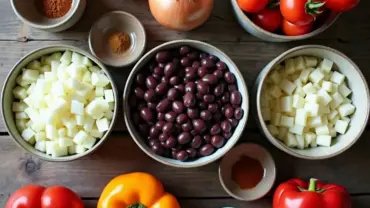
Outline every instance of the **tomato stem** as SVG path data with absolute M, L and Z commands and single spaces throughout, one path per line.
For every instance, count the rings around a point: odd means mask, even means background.
M 308 191 L 312 192 L 316 192 L 316 185 L 317 179 L 313 178 L 311 178 L 309 184 L 309 186 Z
M 306 9 L 306 13 L 309 14 L 313 15 L 317 14 L 321 14 L 319 13 L 323 12 L 319 9 L 325 5 L 325 2 L 313 2 L 313 0 L 307 0 L 306 4 L 305 5 Z

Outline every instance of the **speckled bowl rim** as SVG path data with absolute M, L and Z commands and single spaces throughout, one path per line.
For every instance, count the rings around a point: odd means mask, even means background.
M 250 145 L 254 146 L 258 146 L 258 148 L 269 156 L 269 158 L 271 158 L 273 173 L 269 173 L 267 174 L 272 174 L 273 180 L 269 187 L 263 194 L 258 197 L 247 200 L 236 195 L 232 192 L 229 189 L 224 182 L 222 175 L 222 165 L 221 167 L 222 161 L 221 162 L 219 166 L 218 171 L 219 180 L 223 188 L 229 195 L 238 200 L 243 201 L 255 201 L 260 199 L 264 197 L 272 189 L 276 181 L 277 171 L 277 169 L 275 161 L 271 154 L 266 148 L 259 144 L 255 143 L 241 143 L 241 144 L 233 148 L 227 153 L 226 152 L 225 156 L 222 160 L 231 152 L 236 148 L 237 148 L 241 146 L 250 146 Z
M 348 61 L 354 68 L 360 76 L 362 80 L 365 84 L 366 88 L 365 90 L 368 98 L 370 98 L 369 88 L 366 80 L 363 74 L 359 68 L 351 59 L 341 52 L 335 49 L 326 46 L 318 45 L 303 45 L 291 49 L 274 58 L 271 62 L 265 65 L 271 67 L 267 70 L 261 71 L 258 77 L 260 77 L 258 85 L 256 82 L 253 92 L 255 97 L 254 104 L 257 109 L 257 113 L 256 118 L 259 123 L 259 127 L 261 131 L 263 131 L 267 138 L 274 146 L 283 151 L 289 154 L 298 158 L 310 160 L 321 160 L 331 158 L 340 154 L 344 152 L 354 145 L 359 139 L 363 133 L 367 125 L 369 117 L 370 107 L 369 109 L 370 103 L 367 103 L 368 109 L 367 107 L 365 121 L 358 135 L 354 138 L 352 142 L 342 149 L 334 153 L 323 156 L 315 156 L 315 157 L 299 154 L 275 139 L 267 129 L 267 126 L 262 117 L 261 106 L 260 100 L 262 92 L 263 85 L 268 75 L 275 65 L 285 60 L 285 57 L 294 52 L 309 48 L 320 49 L 330 51 L 337 54 Z
M 103 63 L 109 66 L 116 67 L 125 67 L 131 65 L 142 57 L 143 53 L 144 54 L 147 43 L 147 37 L 144 25 L 141 22 L 137 17 L 130 13 L 122 11 L 113 11 L 105 14 L 101 16 L 98 20 L 94 22 L 89 32 L 88 41 L 89 48 L 91 53 L 99 60 Z M 95 28 L 100 21 L 106 17 L 111 15 L 113 14 L 119 14 L 124 16 L 128 16 L 134 19 L 138 24 L 137 24 L 144 35 L 143 46 L 139 48 L 135 49 L 137 50 L 141 50 L 137 57 L 131 61 L 124 64 L 115 64 L 109 63 L 100 58 L 95 52 L 95 50 L 93 46 L 92 45 L 91 37 L 93 32 L 93 28 Z
M 146 53 L 136 64 L 133 68 L 128 77 L 125 86 L 123 94 L 123 104 L 124 118 L 129 132 L 132 138 L 139 148 L 149 156 L 153 159 L 165 165 L 180 168 L 192 168 L 204 166 L 216 161 L 222 157 L 235 146 L 242 135 L 247 123 L 249 116 L 250 104 L 250 100 L 248 88 L 242 74 L 237 66 L 231 58 L 221 50 L 214 46 L 208 43 L 202 41 L 187 39 L 182 39 L 166 42 L 155 47 Z M 245 95 L 242 95 L 243 99 L 246 99 L 244 115 L 242 119 L 244 121 L 240 124 L 242 130 L 232 141 L 228 140 L 228 143 L 232 142 L 229 148 L 224 150 L 224 154 L 219 154 L 218 156 L 203 162 L 188 164 L 185 161 L 181 164 L 172 163 L 162 159 L 157 156 L 152 152 L 149 151 L 143 146 L 147 144 L 141 144 L 139 140 L 143 138 L 139 137 L 136 138 L 136 131 L 128 124 L 133 122 L 129 117 L 129 109 L 128 98 L 130 94 L 129 90 L 132 83 L 130 80 L 133 80 L 137 72 L 142 69 L 138 67 L 141 62 L 153 56 L 155 52 L 160 50 L 165 47 L 173 45 L 180 43 L 185 45 L 189 43 L 203 45 L 210 48 L 212 51 L 216 51 L 222 55 L 226 59 L 230 62 L 235 69 L 235 74 L 240 80 L 245 89 Z
M 72 0 L 74 1 L 78 1 L 72 11 L 70 12 L 69 13 L 67 17 L 61 21 L 58 22 L 52 25 L 46 25 L 36 24 L 23 17 L 23 16 L 16 8 L 14 4 L 14 1 L 16 0 L 11 0 L 11 5 L 13 10 L 19 19 L 31 26 L 38 29 L 43 29 L 43 30 L 47 29 L 51 29 L 59 27 L 71 20 L 81 5 L 82 1 L 83 0 Z
M 244 21 L 248 23 L 250 25 L 255 29 L 264 34 L 270 36 L 274 38 L 280 39 L 288 41 L 300 40 L 309 38 L 321 33 L 326 30 L 337 20 L 341 13 L 336 13 L 335 16 L 331 22 L 324 22 L 327 23 L 321 26 L 322 27 L 317 28 L 309 33 L 303 35 L 295 36 L 289 36 L 281 35 L 267 31 L 256 25 L 250 18 L 246 16 L 242 10 L 238 5 L 237 0 L 231 0 L 231 4 L 235 5 L 233 6 L 232 6 L 234 11 L 238 14 L 237 15 L 242 17 Z
M 116 121 L 118 113 L 119 100 L 118 97 L 118 91 L 116 86 L 109 72 L 102 63 L 93 56 L 84 50 L 73 46 L 60 44 L 59 45 L 55 45 L 43 47 L 34 50 L 28 53 L 21 58 L 12 68 L 9 72 L 5 80 L 1 93 L 1 109 L 2 117 L 6 127 L 7 131 L 14 142 L 22 149 L 32 155 L 38 158 L 46 161 L 55 162 L 66 162 L 76 160 L 83 157 L 91 154 L 94 152 L 105 143 L 109 136 L 112 131 Z M 9 82 L 10 77 L 15 73 L 15 69 L 26 59 L 30 56 L 44 50 L 51 49 L 54 48 L 63 48 L 60 50 L 68 50 L 79 53 L 87 57 L 103 70 L 109 79 L 114 93 L 115 103 L 113 115 L 111 122 L 110 127 L 99 141 L 92 148 L 88 150 L 84 153 L 61 157 L 54 158 L 49 156 L 44 153 L 36 154 L 29 150 L 20 143 L 18 139 L 22 139 L 21 137 L 17 139 L 15 134 L 10 129 L 8 122 L 5 117 L 4 103 L 6 98 L 4 97 L 5 93 L 5 89 Z

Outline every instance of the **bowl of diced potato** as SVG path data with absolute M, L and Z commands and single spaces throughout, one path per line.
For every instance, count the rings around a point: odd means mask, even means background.
M 118 104 L 117 90 L 109 73 L 102 63 L 88 53 L 73 46 L 60 45 L 62 46 L 49 46 L 34 51 L 23 57 L 11 70 L 4 84 L 2 95 L 2 112 L 4 121 L 9 133 L 17 144 L 26 151 L 42 159 L 50 161 L 69 161 L 77 159 L 89 154 L 96 150 L 107 138 L 115 121 Z
M 324 159 L 336 156 L 349 148 L 359 139 L 367 124 L 369 113 L 369 90 L 366 80 L 357 65 L 345 55 L 335 49 L 318 45 L 306 45 L 291 49 L 271 61 L 261 72 L 256 82 L 254 91 L 256 112 L 256 116 L 260 129 L 266 138 L 275 146 L 289 154 L 304 159 Z

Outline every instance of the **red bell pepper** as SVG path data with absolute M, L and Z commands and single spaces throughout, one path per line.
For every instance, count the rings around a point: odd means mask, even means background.
M 315 179 L 310 179 L 309 183 L 306 182 L 300 179 L 292 179 L 288 181 L 279 185 L 275 192 L 273 200 L 273 208 L 352 208 L 350 196 L 344 187 L 334 184 L 325 184 L 321 183 Z
M 5 208 L 84 208 L 84 205 L 82 201 L 75 192 L 65 187 L 60 186 L 56 186 L 48 188 L 42 186 L 34 185 L 29 185 L 19 189 L 15 192 L 12 195 L 6 203 Z

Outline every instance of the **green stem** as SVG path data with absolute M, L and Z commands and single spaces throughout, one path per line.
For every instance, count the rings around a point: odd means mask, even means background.
M 127 207 L 128 208 L 146 208 L 143 204 L 139 203 L 135 204 L 134 204 Z
M 309 186 L 308 191 L 315 192 L 316 192 L 316 185 L 317 179 L 311 178 L 309 184 Z
M 307 0 L 305 7 L 306 9 L 306 13 L 309 14 L 313 15 L 317 14 L 321 14 L 319 13 L 323 12 L 319 9 L 325 5 L 325 2 L 313 2 L 313 0 Z

